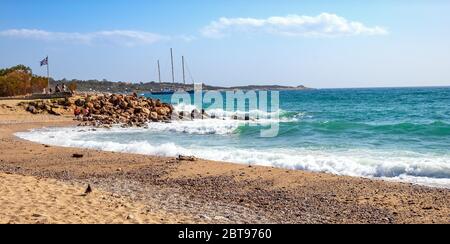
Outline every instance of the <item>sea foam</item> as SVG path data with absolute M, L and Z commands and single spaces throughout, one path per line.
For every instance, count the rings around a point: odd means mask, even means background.
M 281 109 L 272 112 L 255 109 L 246 111 L 236 110 L 230 111 L 225 109 L 219 108 L 214 108 L 210 109 L 205 109 L 205 112 L 209 115 L 214 117 L 219 120 L 243 120 L 247 117 L 250 121 L 262 123 L 281 122 L 295 122 L 306 116 L 306 114 L 301 112 L 288 112 Z M 194 105 L 181 103 L 174 106 L 174 110 L 178 113 L 185 112 L 189 114 L 194 110 L 200 111 L 201 109 Z

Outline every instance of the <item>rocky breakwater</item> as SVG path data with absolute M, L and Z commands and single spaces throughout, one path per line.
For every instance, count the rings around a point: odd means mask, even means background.
M 18 105 L 22 107 L 27 111 L 33 114 L 49 114 L 57 116 L 66 115 L 75 116 L 75 120 L 80 121 L 80 126 L 109 127 L 113 125 L 120 125 L 124 127 L 145 127 L 148 122 L 171 122 L 174 109 L 172 105 L 163 103 L 159 100 L 156 100 L 143 97 L 139 97 L 135 94 L 131 95 L 101 94 L 95 95 L 77 96 L 69 98 L 46 100 L 36 100 L 28 102 L 22 102 Z
M 80 125 L 85 126 L 108 127 L 112 125 L 121 125 L 125 127 L 145 127 L 148 122 L 170 122 L 174 109 L 172 105 L 163 103 L 159 100 L 156 100 L 143 97 L 139 97 L 135 94 L 131 95 L 104 95 L 90 96 L 78 98 L 74 102 L 75 108 L 74 112 L 78 120 L 83 121 Z

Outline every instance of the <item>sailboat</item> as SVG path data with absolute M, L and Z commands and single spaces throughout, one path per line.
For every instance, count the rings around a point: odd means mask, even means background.
M 172 89 L 164 89 L 158 92 L 151 92 L 152 95 L 171 95 L 175 93 Z
M 166 88 L 165 88 L 160 91 L 154 92 L 152 92 L 152 95 L 171 95 L 175 93 L 176 92 L 174 89 Z M 171 47 L 170 51 L 171 55 L 172 81 L 175 87 L 175 82 L 174 63 L 173 54 L 173 50 Z M 183 55 L 182 57 L 182 64 L 183 78 L 183 82 L 186 86 L 185 66 L 185 59 Z M 161 84 L 161 76 L 160 63 L 159 59 L 157 63 L 158 67 L 158 76 L 160 84 Z M 193 93 L 193 90 L 186 91 L 182 89 L 178 91 Z

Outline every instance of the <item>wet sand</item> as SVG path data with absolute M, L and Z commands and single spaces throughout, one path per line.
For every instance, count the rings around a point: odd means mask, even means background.
M 0 181 L 3 185 L 0 189 L 0 223 L 189 223 L 450 223 L 450 190 L 397 183 L 300 171 L 292 171 L 274 168 L 258 167 L 203 160 L 185 161 L 169 158 L 107 152 L 83 149 L 55 147 L 28 142 L 15 137 L 13 133 L 34 128 L 75 125 L 71 116 L 32 115 L 14 107 L 15 101 L 0 101 Z M 95 191 L 86 197 L 78 197 L 89 183 Z M 74 158 L 72 154 L 82 154 L 83 158 Z M 54 206 L 53 211 L 48 211 L 48 206 Z

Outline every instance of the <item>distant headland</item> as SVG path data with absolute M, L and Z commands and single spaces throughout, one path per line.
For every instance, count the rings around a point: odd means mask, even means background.
M 138 83 L 128 82 L 116 82 L 105 80 L 69 80 L 65 79 L 59 80 L 50 79 L 50 85 L 53 86 L 57 84 L 64 84 L 77 83 L 77 91 L 82 92 L 98 92 L 121 93 L 137 92 L 138 93 L 147 93 L 169 89 L 178 90 L 192 90 L 194 86 L 193 84 L 174 83 L 164 82 L 160 83 L 154 81 L 145 83 L 143 82 Z M 302 85 L 296 86 L 266 85 L 257 85 L 235 86 L 229 87 L 206 85 L 208 84 L 203 84 L 203 90 L 210 91 L 224 91 L 241 90 L 245 91 L 252 90 L 270 90 L 274 91 L 291 90 L 307 90 L 312 89 Z

